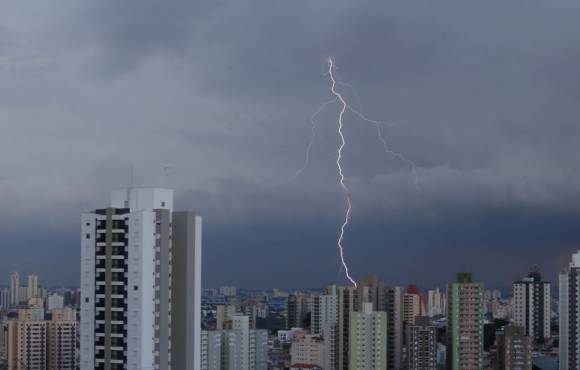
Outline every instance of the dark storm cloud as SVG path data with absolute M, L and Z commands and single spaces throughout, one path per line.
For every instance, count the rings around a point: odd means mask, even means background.
M 574 226 L 578 216 L 580 181 L 578 166 L 580 75 L 580 5 L 573 1 L 393 1 L 181 1 L 129 0 L 75 1 L 9 1 L 0 17 L 0 155 L 1 159 L 0 193 L 4 200 L 0 218 L 5 241 L 0 246 L 15 258 L 0 261 L 0 271 L 33 264 L 24 253 L 11 249 L 20 230 L 35 230 L 50 236 L 50 243 L 25 242 L 30 250 L 56 249 L 71 268 L 68 274 L 47 273 L 46 279 L 61 283 L 75 275 L 78 248 L 75 235 L 79 213 L 106 204 L 108 189 L 126 185 L 131 164 L 137 168 L 136 184 L 175 187 L 181 207 L 195 209 L 206 217 L 205 269 L 208 285 L 229 282 L 250 286 L 266 286 L 264 278 L 282 286 L 323 284 L 337 278 L 335 234 L 342 215 L 343 199 L 336 185 L 336 105 L 319 114 L 317 136 L 309 168 L 296 180 L 293 173 L 301 167 L 310 133 L 309 116 L 330 97 L 325 59 L 334 56 L 340 80 L 353 85 L 338 86 L 352 104 L 370 117 L 388 122 L 382 129 L 391 148 L 404 154 L 418 165 L 419 191 L 414 189 L 409 167 L 383 152 L 375 127 L 347 114 L 345 166 L 354 201 L 354 219 L 346 242 L 355 275 L 377 272 L 394 282 L 443 283 L 458 269 L 472 269 L 491 283 L 502 287 L 532 264 L 543 264 L 552 276 L 568 252 L 580 243 Z M 249 268 L 264 271 L 253 276 L 244 273 Z M 501 270 L 490 274 L 490 264 Z

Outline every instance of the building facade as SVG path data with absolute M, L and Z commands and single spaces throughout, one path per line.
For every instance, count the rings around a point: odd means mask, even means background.
M 447 319 L 447 338 L 448 340 L 447 351 L 448 370 L 483 370 L 483 284 L 473 282 L 471 274 L 463 273 L 457 275 L 457 282 L 448 285 L 447 292 L 448 296 L 447 301 L 448 306 Z
M 20 303 L 20 278 L 18 272 L 13 272 L 10 276 L 10 302 L 11 306 L 15 307 L 16 306 Z
M 560 330 L 559 347 L 559 370 L 580 370 L 580 251 L 574 254 L 568 268 L 561 272 L 559 276 L 559 326 Z
M 80 370 L 96 369 L 113 370 L 118 369 L 141 370 L 147 368 L 165 370 L 173 369 L 198 370 L 201 360 L 201 218 L 187 212 L 173 212 L 173 190 L 158 188 L 132 188 L 113 191 L 111 207 L 82 215 L 81 266 Z
M 406 370 L 437 370 L 437 327 L 430 324 L 430 317 L 417 317 L 414 324 L 407 326 L 407 339 L 406 344 L 407 352 Z
M 551 337 L 551 286 L 550 282 L 543 281 L 539 270 L 533 270 L 527 277 L 513 283 L 514 311 L 514 323 L 525 329 L 525 335 L 532 337 L 536 343 L 542 343 Z
M 386 345 L 387 337 L 387 317 L 386 312 L 374 312 L 372 303 L 363 303 L 362 311 L 358 312 L 351 312 L 349 334 L 349 359 L 350 369 L 366 370 L 387 369 L 387 349 Z
M 496 334 L 497 348 L 496 370 L 532 370 L 532 338 L 526 335 L 526 330 L 522 327 L 514 325 L 508 325 L 501 331 Z
M 201 370 L 267 370 L 268 364 L 268 336 L 266 330 L 257 330 L 249 328 L 249 316 L 237 315 L 233 317 L 231 330 L 204 331 L 202 335 L 203 339 L 201 351 Z

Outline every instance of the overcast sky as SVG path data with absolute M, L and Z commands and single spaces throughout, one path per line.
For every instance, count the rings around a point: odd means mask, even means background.
M 507 287 L 533 265 L 539 265 L 552 281 L 580 243 L 580 3 L 573 0 L 389 0 L 385 1 L 319 0 L 194 1 L 188 0 L 3 0 L 0 15 L 0 272 L 0 283 L 7 283 L 9 271 L 38 272 L 42 284 L 79 284 L 79 214 L 108 205 L 110 189 L 126 186 L 133 165 L 136 185 L 174 187 L 178 208 L 194 210 L 204 217 L 204 285 L 234 284 L 241 287 L 320 287 L 328 283 L 346 283 L 339 267 L 336 239 L 346 204 L 337 182 L 336 162 L 338 104 L 328 104 L 317 117 L 317 134 L 306 170 L 294 177 L 303 164 L 311 132 L 310 117 L 331 96 L 326 60 L 333 56 L 340 90 L 355 109 L 380 122 L 389 147 L 416 163 L 418 190 L 409 165 L 384 152 L 373 125 L 348 112 L 345 118 L 344 168 L 353 199 L 353 218 L 345 239 L 346 255 L 355 279 L 374 272 L 392 284 L 442 285 L 465 269 L 490 286 Z

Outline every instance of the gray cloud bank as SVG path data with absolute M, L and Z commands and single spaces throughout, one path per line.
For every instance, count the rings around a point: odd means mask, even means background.
M 580 5 L 572 0 L 464 1 L 218 1 L 8 0 L 0 16 L 0 198 L 1 253 L 0 272 L 14 269 L 46 271 L 46 282 L 75 284 L 78 274 L 77 220 L 80 212 L 106 204 L 109 190 L 127 184 L 130 165 L 135 166 L 137 184 L 175 187 L 182 208 L 194 208 L 206 217 L 205 274 L 207 285 L 231 282 L 250 287 L 319 285 L 336 280 L 339 275 L 334 242 L 344 203 L 336 183 L 336 105 L 327 107 L 318 117 L 317 136 L 308 169 L 296 180 L 293 174 L 301 167 L 310 135 L 309 116 L 330 97 L 325 61 L 329 55 L 336 59 L 340 80 L 351 84 L 338 86 L 353 105 L 369 117 L 393 124 L 382 128 L 390 147 L 417 163 L 420 191 L 416 192 L 408 166 L 383 152 L 374 127 L 349 113 L 346 118 L 347 144 L 344 163 L 355 204 L 353 222 L 346 245 L 355 275 L 376 272 L 393 282 L 444 283 L 459 269 L 475 270 L 487 283 L 505 286 L 532 263 L 541 265 L 551 278 L 580 240 L 578 229 L 580 81 Z

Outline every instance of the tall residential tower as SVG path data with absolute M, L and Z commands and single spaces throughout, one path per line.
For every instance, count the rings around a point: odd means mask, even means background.
M 201 313 L 201 217 L 185 212 L 173 212 L 173 190 L 154 188 L 132 188 L 113 191 L 111 206 L 82 215 L 81 238 L 81 291 L 80 370 L 96 369 L 111 370 L 121 369 L 136 370 L 150 369 L 169 370 L 198 370 L 200 365 Z

